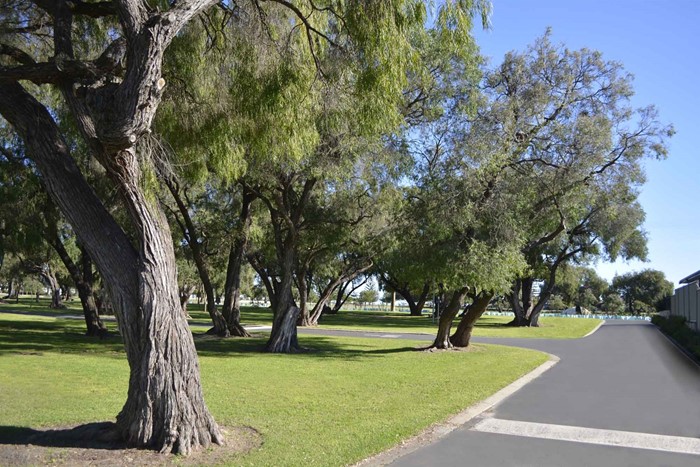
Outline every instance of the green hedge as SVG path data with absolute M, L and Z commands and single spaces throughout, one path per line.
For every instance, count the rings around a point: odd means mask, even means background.
M 696 361 L 700 361 L 700 334 L 687 327 L 685 317 L 677 316 L 670 316 L 668 319 L 658 315 L 654 315 L 651 320 L 653 324 L 657 325 L 662 331 L 673 339 L 695 357 Z

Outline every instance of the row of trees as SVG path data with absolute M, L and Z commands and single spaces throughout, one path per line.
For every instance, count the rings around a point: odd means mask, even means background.
M 185 453 L 223 439 L 203 400 L 195 349 L 181 305 L 196 283 L 201 283 L 215 335 L 247 335 L 240 323 L 240 298 L 248 264 L 269 296 L 275 318 L 266 349 L 274 353 L 298 350 L 297 325 L 315 325 L 321 313 L 336 310 L 362 277 L 373 274 L 419 311 L 430 293 L 444 303 L 434 348 L 468 347 L 473 327 L 495 294 L 509 295 L 518 325 L 535 325 L 563 265 L 596 257 L 645 258 L 646 248 L 637 189 L 644 179 L 641 163 L 647 157 L 664 157 L 672 129 L 659 123 L 654 108 L 631 109 L 631 78 L 621 66 L 588 49 L 573 51 L 551 43 L 548 33 L 523 52 L 510 52 L 499 66 L 486 67 L 470 34 L 474 18 L 487 19 L 490 5 L 480 1 L 447 1 L 431 12 L 422 1 L 240 1 L 184 0 L 176 2 L 135 0 L 50 2 L 14 0 L 0 10 L 5 27 L 0 34 L 0 111 L 3 123 L 0 244 L 19 258 L 31 231 L 53 249 L 75 282 L 88 319 L 96 318 L 94 265 L 115 313 L 131 370 L 127 402 L 117 418 L 116 431 L 132 444 Z M 540 278 L 547 284 L 537 303 L 532 303 L 531 285 Z M 307 299 L 314 288 L 319 296 L 312 308 Z
M 561 268 L 547 304 L 547 310 L 561 310 L 572 307 L 578 307 L 615 314 L 628 313 L 633 314 L 648 313 L 670 309 L 670 298 L 673 294 L 673 283 L 667 280 L 663 272 L 650 269 L 615 276 L 611 283 L 598 276 L 593 268 L 568 264 Z

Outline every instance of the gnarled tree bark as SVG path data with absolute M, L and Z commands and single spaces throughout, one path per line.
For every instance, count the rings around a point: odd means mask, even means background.
M 462 317 L 455 332 L 450 339 L 451 344 L 455 347 L 465 348 L 469 346 L 472 334 L 473 328 L 476 322 L 485 312 L 489 303 L 495 294 L 492 292 L 481 292 L 474 297 L 472 302 Z
M 446 308 L 442 312 L 439 319 L 437 335 L 433 343 L 429 348 L 445 349 L 449 349 L 453 347 L 450 338 L 451 327 L 456 316 L 461 308 L 461 304 L 469 291 L 469 287 L 465 287 L 453 292 L 449 302 Z
M 130 445 L 186 454 L 197 448 L 223 442 L 220 430 L 207 409 L 202 394 L 197 356 L 192 337 L 181 310 L 177 290 L 175 259 L 169 228 L 162 211 L 144 192 L 141 170 L 134 146 L 149 130 L 162 93 L 161 63 L 165 49 L 184 24 L 215 0 L 185 0 L 175 3 L 163 13 L 138 0 L 119 0 L 114 2 L 125 38 L 106 54 L 124 48 L 127 68 L 120 83 L 94 81 L 94 86 L 74 89 L 70 76 L 64 76 L 57 82 L 88 145 L 117 185 L 135 229 L 138 245 L 134 246 L 83 177 L 51 114 L 13 78 L 0 78 L 0 112 L 21 137 L 44 182 L 48 192 L 75 230 L 79 240 L 97 266 L 111 297 L 130 368 L 128 399 L 117 418 L 117 429 Z M 40 2 L 53 18 L 54 44 L 57 62 L 73 60 L 72 39 L 72 11 L 68 2 L 60 0 L 55 2 Z M 123 59 L 116 59 L 113 67 L 117 69 Z

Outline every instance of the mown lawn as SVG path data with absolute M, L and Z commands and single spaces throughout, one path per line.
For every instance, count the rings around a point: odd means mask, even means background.
M 601 320 L 597 319 L 542 317 L 538 328 L 517 328 L 506 325 L 512 318 L 500 316 L 483 316 L 476 324 L 474 335 L 484 337 L 569 339 L 583 337 L 600 324 Z M 336 315 L 324 315 L 318 328 L 325 329 L 434 334 L 437 326 L 430 316 L 413 317 L 404 312 L 352 311 L 342 311 Z M 19 303 L 0 304 L 0 310 L 21 313 L 38 313 L 48 316 L 58 316 L 70 314 L 81 315 L 80 303 L 76 300 L 68 303 L 66 309 L 54 310 L 48 309 L 48 299 L 42 299 L 38 304 L 29 298 L 22 298 Z M 270 326 L 272 321 L 272 313 L 269 308 L 257 307 L 242 307 L 241 321 L 246 326 Z M 188 309 L 191 318 L 189 322 L 198 329 L 211 325 L 211 320 L 201 304 L 189 304 Z M 113 324 L 108 323 L 108 327 L 114 328 Z
M 545 361 L 547 357 L 540 352 L 499 346 L 477 345 L 472 352 L 416 352 L 419 342 L 375 339 L 355 339 L 302 335 L 299 342 L 310 351 L 294 355 L 273 355 L 260 353 L 265 337 L 221 340 L 196 336 L 206 400 L 217 421 L 225 425 L 248 425 L 260 431 L 263 437 L 263 447 L 242 457 L 229 459 L 228 465 L 283 465 L 328 466 L 352 463 L 385 449 L 456 412 L 485 398 Z M 119 336 L 101 341 L 84 338 L 82 321 L 0 313 L 0 439 L 15 427 L 46 427 L 114 419 L 126 397 L 128 370 Z
M 489 337 L 528 338 L 546 338 L 567 339 L 583 337 L 597 326 L 602 321 L 598 319 L 591 319 L 548 317 L 540 317 L 540 327 L 535 328 L 513 327 L 505 325 L 513 318 L 502 316 L 484 316 L 477 321 L 474 331 L 474 336 Z M 340 312 L 339 314 L 324 316 L 319 327 L 329 329 L 344 329 L 349 330 L 406 332 L 434 334 L 438 326 L 429 316 L 413 317 L 406 314 L 397 314 L 377 312 Z
M 601 320 L 597 319 L 542 317 L 538 328 L 521 328 L 506 326 L 512 317 L 502 316 L 483 316 L 476 324 L 474 335 L 484 337 L 569 339 L 583 337 L 600 324 Z M 404 312 L 352 311 L 342 311 L 335 315 L 326 315 L 321 318 L 319 329 L 330 329 L 431 334 L 436 333 L 437 325 L 430 316 L 413 317 Z M 42 299 L 39 304 L 34 303 L 34 299 L 22 298 L 19 303 L 0 304 L 0 310 L 21 313 L 39 313 L 49 316 L 72 315 L 83 315 L 78 301 L 69 302 L 66 309 L 52 310 L 48 308 L 48 299 Z M 241 322 L 246 326 L 269 326 L 272 322 L 272 312 L 269 308 L 257 307 L 242 307 Z M 191 317 L 190 324 L 199 327 L 211 326 L 211 320 L 201 304 L 190 304 L 187 309 Z M 107 323 L 109 327 L 114 328 L 113 324 Z

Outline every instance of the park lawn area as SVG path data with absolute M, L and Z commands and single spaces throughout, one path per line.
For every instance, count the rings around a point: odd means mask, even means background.
M 513 318 L 508 316 L 483 316 L 476 322 L 473 335 L 483 337 L 569 339 L 583 337 L 602 322 L 598 319 L 540 317 L 540 327 L 535 328 L 506 326 Z M 430 316 L 413 317 L 403 313 L 363 312 L 346 312 L 342 311 L 336 315 L 323 316 L 319 328 L 324 329 L 335 329 L 389 332 L 435 334 L 437 327 Z
M 206 401 L 217 421 L 224 426 L 248 425 L 259 431 L 263 438 L 262 447 L 245 455 L 229 459 L 226 465 L 298 465 L 313 466 L 346 465 L 381 451 L 492 394 L 545 361 L 547 356 L 536 351 L 491 345 L 475 345 L 472 352 L 421 352 L 415 350 L 419 342 L 378 339 L 343 338 L 301 335 L 300 343 L 310 351 L 293 355 L 265 354 L 260 352 L 265 337 L 245 339 L 217 339 L 196 335 Z M 126 397 L 128 369 L 119 336 L 114 336 L 102 341 L 84 338 L 82 321 L 0 313 L 0 438 L 11 436 L 14 427 L 44 427 L 72 425 L 92 421 L 114 420 Z
M 570 339 L 583 337 L 594 329 L 601 323 L 601 319 L 546 317 L 540 317 L 540 327 L 534 328 L 505 326 L 513 319 L 508 316 L 484 316 L 476 322 L 474 335 L 482 337 Z M 318 328 L 322 329 L 410 333 L 435 334 L 438 325 L 428 315 L 412 317 L 406 313 L 366 311 L 349 311 L 341 310 L 337 315 L 323 315 Z M 244 325 L 272 325 L 272 313 L 269 308 L 255 307 L 241 307 L 241 320 Z M 202 305 L 194 305 L 191 314 L 190 324 L 212 325 L 208 315 L 205 311 L 195 311 Z
M 80 302 L 77 297 L 73 301 L 64 302 L 67 308 L 59 309 L 53 309 L 49 307 L 51 299 L 41 296 L 38 303 L 33 296 L 20 296 L 18 303 L 13 299 L 0 304 L 0 311 L 22 314 L 35 314 L 39 313 L 43 315 L 51 316 L 70 315 L 82 315 L 83 311 Z
M 505 326 L 512 318 L 508 316 L 483 316 L 476 324 L 473 335 L 483 337 L 568 339 L 583 337 L 594 329 L 602 321 L 598 319 L 546 317 L 540 317 L 540 328 L 515 327 Z M 323 315 L 318 329 L 324 329 L 435 334 L 437 326 L 429 315 L 414 317 L 405 312 L 365 311 L 352 311 L 342 310 L 337 315 Z M 18 304 L 12 303 L 0 304 L 0 310 L 23 314 L 40 314 L 48 316 L 75 315 L 83 315 L 78 299 L 66 303 L 67 308 L 58 310 L 48 309 L 48 299 L 42 298 L 39 303 L 35 303 L 33 298 L 21 298 Z M 272 322 L 272 311 L 266 307 L 243 306 L 241 310 L 241 322 L 246 326 L 270 326 Z M 202 304 L 188 304 L 188 312 L 192 318 L 188 322 L 195 327 L 195 332 L 199 332 L 201 328 L 211 327 L 211 321 Z M 107 326 L 112 329 L 116 326 L 107 320 Z

